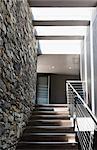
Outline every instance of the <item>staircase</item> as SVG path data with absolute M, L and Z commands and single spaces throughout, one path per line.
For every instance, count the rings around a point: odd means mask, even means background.
M 50 104 L 46 105 L 37 105 L 34 111 L 33 112 L 31 117 L 25 130 L 24 131 L 23 135 L 18 144 L 16 150 L 41 150 L 78 150 L 78 144 L 76 141 L 76 134 L 74 131 L 74 127 L 72 119 L 70 117 L 68 106 L 69 105 L 63 104 Z

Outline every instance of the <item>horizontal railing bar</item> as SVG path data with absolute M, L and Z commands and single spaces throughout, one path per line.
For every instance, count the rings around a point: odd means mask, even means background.
M 85 81 L 73 80 L 67 80 L 68 83 L 74 83 L 72 82 L 76 83 L 75 82 L 79 83 L 83 83 L 84 82 L 85 84 Z

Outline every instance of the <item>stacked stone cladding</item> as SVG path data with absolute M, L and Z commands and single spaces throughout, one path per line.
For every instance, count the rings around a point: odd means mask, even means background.
M 36 41 L 34 35 L 34 29 L 32 23 L 32 14 L 27 2 L 27 0 L 0 0 L 0 150 L 14 150 L 15 146 L 11 147 L 12 145 L 16 143 L 18 139 L 21 135 L 23 130 L 24 129 L 32 110 L 35 102 L 36 88 L 36 68 L 37 58 Z

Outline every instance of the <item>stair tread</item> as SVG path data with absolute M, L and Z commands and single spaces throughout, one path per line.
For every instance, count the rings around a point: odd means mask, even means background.
M 25 133 L 24 136 L 31 135 L 38 135 L 36 136 L 40 135 L 45 136 L 51 136 L 52 135 L 57 136 L 55 135 L 59 136 L 70 135 L 75 135 L 76 132 L 72 132 L 74 133 Z
M 61 129 L 75 127 L 73 126 L 68 126 L 70 127 L 62 126 L 27 126 L 27 130 L 29 128 L 38 128 L 45 129 L 43 128 L 48 129 Z
M 48 111 L 46 110 L 50 111 L 54 111 L 54 108 L 50 107 L 38 107 L 34 109 L 34 111 L 37 110 L 35 111 L 39 110 L 43 110 Z
M 21 141 L 18 143 L 25 144 L 44 144 L 42 145 L 48 144 L 52 145 L 57 144 L 55 145 L 64 144 L 69 144 L 67 145 L 72 144 L 73 145 L 74 144 L 78 144 L 78 142 L 51 142 L 53 141 L 47 142 L 31 142 L 27 141 L 29 142 L 25 141 Z
M 32 116 L 30 118 L 27 126 L 25 130 L 24 129 L 24 133 L 17 146 L 16 150 L 41 150 L 39 149 L 46 150 L 78 150 L 78 143 L 76 140 L 76 133 L 74 130 L 74 125 L 72 120 L 70 117 L 68 104 L 45 104 L 41 105 L 41 104 L 35 106 L 35 110 L 32 112 Z
M 58 108 L 54 107 L 45 107 L 47 108 L 43 107 L 39 107 L 33 110 L 34 111 L 60 111 L 60 110 L 63 111 L 68 111 L 70 109 L 67 107 L 62 108 L 60 107 L 56 107 Z M 63 110 L 61 110 L 61 109 L 62 109 Z
M 33 111 L 33 115 L 35 113 L 45 113 L 46 114 L 51 113 L 56 114 L 61 113 L 66 114 L 64 113 L 69 113 L 69 111 L 68 110 L 62 111 L 39 111 L 35 110 L 37 111 Z
M 67 115 L 63 114 L 65 115 L 60 114 L 62 115 L 39 115 L 35 114 L 37 115 L 33 114 L 35 115 L 31 116 L 31 118 L 38 117 L 52 117 L 50 118 L 57 117 L 55 118 L 60 117 L 70 117 L 70 115 L 65 114 Z
M 39 105 L 39 104 L 35 106 L 37 107 L 44 107 L 42 106 L 47 107 L 68 107 L 70 105 L 66 104 L 41 104 Z
M 57 120 L 59 119 L 52 120 L 42 119 L 38 119 L 36 120 L 31 120 L 28 122 L 34 122 L 38 121 L 43 122 L 72 122 L 70 119 L 66 120 Z
M 59 120 L 55 119 L 53 120 L 47 119 L 49 120 L 45 119 L 37 119 L 35 120 L 31 120 L 27 123 L 29 124 L 30 123 L 31 124 L 32 122 L 32 124 L 36 122 L 37 124 L 37 122 L 40 123 L 57 123 L 55 124 L 59 123 L 61 126 L 62 123 L 67 124 L 72 124 L 74 123 L 70 120 Z
M 69 110 L 69 107 L 47 107 L 41 106 L 43 107 L 37 107 L 33 109 L 36 110 L 40 110 L 38 109 L 42 110 L 40 109 L 49 110 L 54 110 L 52 111 L 57 110 Z

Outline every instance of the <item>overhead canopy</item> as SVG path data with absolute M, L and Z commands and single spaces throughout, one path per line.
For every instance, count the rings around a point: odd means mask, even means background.
M 97 4 L 97 0 L 28 0 L 30 7 L 95 7 Z
M 36 36 L 36 39 L 39 40 L 83 40 L 84 38 L 84 36 L 68 36 L 64 35 L 66 36 Z
M 33 21 L 33 25 L 36 26 L 87 26 L 91 23 L 89 21 L 83 20 L 67 20 L 61 21 L 53 20 L 55 21 L 48 20 L 50 21 L 46 20 L 48 21 Z
M 33 21 L 33 23 L 35 30 L 36 39 L 39 40 L 39 53 L 37 54 L 80 54 L 82 42 L 86 34 L 87 28 L 90 24 L 90 21 L 92 17 L 92 14 L 95 8 L 91 7 L 86 7 L 82 8 L 82 7 L 77 8 L 77 7 L 70 8 L 62 7 L 63 8 L 56 7 L 58 8 L 52 7 L 53 8 L 47 7 L 32 7 Z M 40 1 L 35 0 L 37 3 L 41 3 L 41 0 L 38 0 Z M 47 3 L 49 1 L 45 0 L 44 3 L 46 2 Z M 56 4 L 56 0 L 54 1 Z M 68 0 L 69 2 L 70 3 L 70 0 Z M 75 1 L 71 0 L 73 2 Z M 77 0 L 77 1 L 81 2 L 78 0 Z M 51 3 L 53 2 L 51 1 L 50 1 Z M 62 2 L 61 0 L 59 1 Z M 66 2 L 65 0 L 63 1 Z

